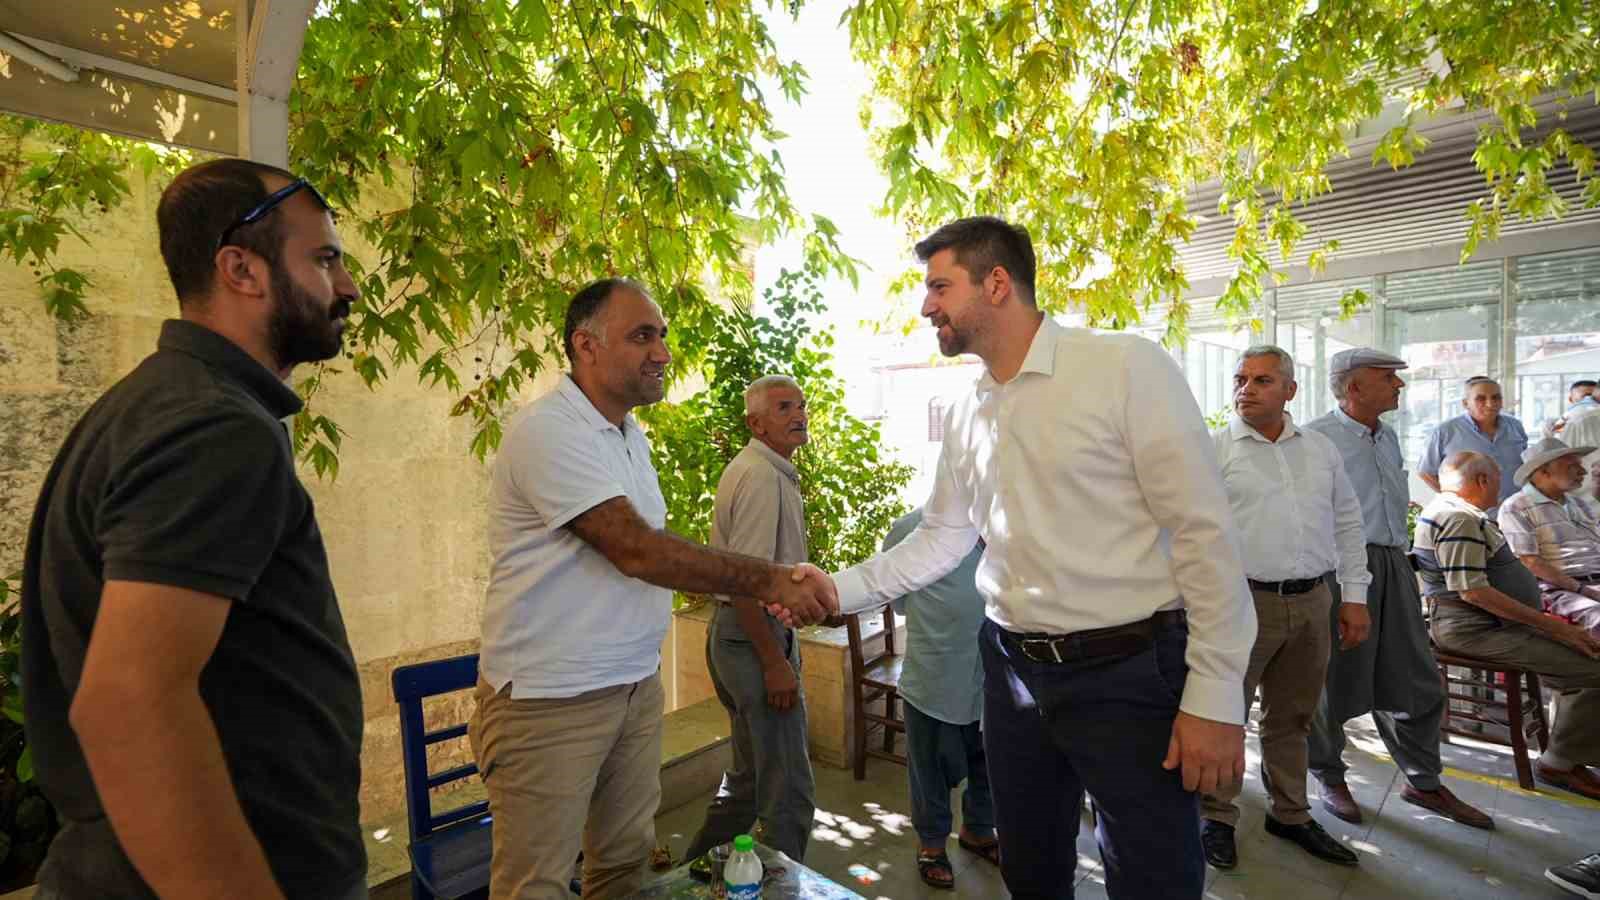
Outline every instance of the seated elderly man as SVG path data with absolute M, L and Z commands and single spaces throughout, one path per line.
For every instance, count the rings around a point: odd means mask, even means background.
M 1591 499 L 1580 495 L 1585 473 L 1583 457 L 1597 448 L 1590 446 L 1569 446 L 1558 439 L 1544 439 L 1527 450 L 1513 478 L 1521 490 L 1502 505 L 1499 524 L 1513 550 L 1539 580 L 1543 593 L 1543 609 L 1588 629 L 1593 636 L 1600 637 L 1600 515 Z
M 1439 473 L 1442 492 L 1427 504 L 1418 518 L 1414 549 L 1431 614 L 1431 635 L 1440 650 L 1534 670 L 1559 693 L 1550 742 L 1534 767 L 1540 780 L 1600 800 L 1600 777 L 1585 767 L 1600 766 L 1600 640 L 1578 626 L 1539 612 L 1540 592 L 1536 579 L 1519 560 L 1486 510 L 1497 502 L 1500 478 L 1497 464 L 1487 456 L 1465 450 L 1447 457 Z

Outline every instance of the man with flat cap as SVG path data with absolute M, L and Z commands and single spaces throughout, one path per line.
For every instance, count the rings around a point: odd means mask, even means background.
M 1446 700 L 1429 644 L 1414 572 L 1408 559 L 1409 540 L 1407 530 L 1408 483 L 1397 435 L 1379 416 L 1397 408 L 1404 382 L 1396 372 L 1408 366 L 1401 358 L 1370 348 L 1352 348 L 1335 354 L 1329 364 L 1330 387 L 1339 407 L 1305 426 L 1329 438 L 1337 449 L 1361 504 L 1371 582 L 1366 601 L 1371 622 L 1369 639 L 1349 649 L 1334 645 L 1328 666 L 1326 687 L 1314 720 L 1309 745 L 1310 770 L 1322 785 L 1322 806 L 1344 822 L 1360 823 L 1363 817 L 1346 784 L 1344 722 L 1371 711 L 1382 741 L 1409 782 L 1401 799 L 1472 827 L 1493 829 L 1493 819 L 1460 799 L 1441 783 L 1440 726 Z M 1336 610 L 1340 604 L 1339 584 L 1330 581 Z
M 1595 637 L 1600 638 L 1600 513 L 1590 498 L 1583 497 L 1580 489 L 1585 478 L 1584 457 L 1597 449 L 1593 446 L 1571 446 L 1557 438 L 1547 438 L 1528 448 L 1512 479 L 1521 489 L 1504 503 L 1502 530 L 1513 551 L 1540 582 L 1543 610 L 1588 629 Z

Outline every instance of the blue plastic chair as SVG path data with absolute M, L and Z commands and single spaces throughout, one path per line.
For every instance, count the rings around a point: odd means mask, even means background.
M 431 774 L 428 770 L 427 747 L 466 735 L 465 722 L 427 732 L 423 714 L 424 698 L 474 688 L 478 675 L 478 656 L 474 654 L 396 668 L 392 674 L 392 690 L 399 709 L 412 868 L 412 895 L 415 900 L 454 900 L 487 895 L 492 843 L 492 821 L 486 800 L 433 812 L 430 790 L 475 775 L 478 767 L 471 763 Z

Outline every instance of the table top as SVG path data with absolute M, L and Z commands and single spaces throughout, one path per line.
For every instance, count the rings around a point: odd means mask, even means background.
M 762 888 L 762 900 L 866 900 L 862 896 L 761 844 L 756 844 L 756 850 L 765 870 Z M 687 864 L 647 880 L 635 897 L 657 900 L 688 900 L 692 898 L 709 898 L 714 896 L 711 885 L 694 880 L 689 874 Z

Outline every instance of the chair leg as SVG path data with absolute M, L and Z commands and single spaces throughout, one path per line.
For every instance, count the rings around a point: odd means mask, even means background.
M 895 710 L 897 695 L 892 691 L 885 694 L 884 698 L 885 712 L 885 717 L 890 720 L 897 718 Z M 884 752 L 893 753 L 895 731 L 886 725 L 884 729 Z
M 865 717 L 865 701 L 858 686 L 855 706 L 852 715 L 853 733 L 851 738 L 853 771 L 855 779 L 862 782 L 865 778 L 867 735 L 867 721 Z
M 1528 693 L 1535 709 L 1535 736 L 1541 753 L 1549 747 L 1549 729 L 1547 713 L 1542 694 L 1540 679 L 1535 672 L 1527 671 L 1526 676 Z
M 1528 757 L 1526 737 L 1523 727 L 1523 700 L 1519 673 L 1510 672 L 1504 673 L 1506 682 L 1504 686 L 1509 735 L 1520 786 L 1526 790 L 1536 790 Z
M 1450 743 L 1450 736 L 1447 730 L 1452 727 L 1452 702 L 1449 698 L 1450 688 L 1448 677 L 1448 667 L 1440 663 L 1437 667 L 1445 696 L 1445 707 L 1440 724 L 1440 743 Z

